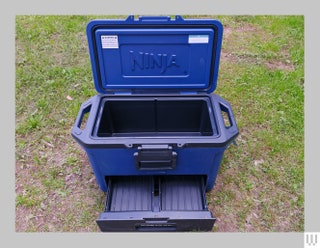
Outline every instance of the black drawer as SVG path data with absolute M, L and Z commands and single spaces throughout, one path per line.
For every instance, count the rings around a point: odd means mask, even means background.
M 108 188 L 105 211 L 97 218 L 97 223 L 101 231 L 106 232 L 155 231 L 162 231 L 166 232 L 173 231 L 211 231 L 214 225 L 215 219 L 207 207 L 205 192 L 205 179 L 201 176 L 131 176 L 129 177 L 115 177 L 107 178 L 109 187 Z

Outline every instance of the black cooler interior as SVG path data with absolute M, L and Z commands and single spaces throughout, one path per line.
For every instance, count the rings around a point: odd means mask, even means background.
M 204 184 L 204 177 L 200 176 L 132 176 L 128 177 L 111 177 L 107 178 L 109 184 L 105 212 L 101 213 L 97 223 L 101 231 L 200 231 L 211 231 L 213 227 L 215 219 L 207 208 Z
M 191 100 L 185 99 L 168 100 L 164 99 L 145 99 L 141 98 L 140 100 L 110 100 L 106 99 L 102 100 L 100 115 L 96 124 L 95 135 L 99 137 L 115 137 L 138 136 L 199 136 L 211 136 L 217 133 L 213 118 L 210 117 L 208 99 L 204 98 Z

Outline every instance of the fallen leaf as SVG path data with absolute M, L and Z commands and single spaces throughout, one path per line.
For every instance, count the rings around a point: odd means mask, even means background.
M 265 162 L 263 161 L 265 160 L 261 159 L 259 160 L 255 160 L 254 163 L 255 167 L 256 166 Z
M 70 100 L 70 101 L 74 99 L 72 97 L 68 95 L 66 98 L 68 99 L 66 100 Z

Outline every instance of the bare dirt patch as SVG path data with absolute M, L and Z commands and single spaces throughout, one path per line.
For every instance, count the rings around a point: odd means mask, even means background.
M 282 61 L 276 60 L 262 60 L 257 58 L 251 54 L 238 54 L 237 49 L 232 48 L 232 50 L 226 49 L 222 49 L 221 56 L 221 60 L 232 63 L 244 63 L 257 64 L 265 66 L 270 70 L 274 70 L 293 71 L 295 68 L 291 61 L 285 58 L 290 57 L 289 56 L 286 51 L 282 51 L 282 57 L 284 58 Z M 262 37 L 260 40 L 267 39 L 267 34 L 262 30 L 252 25 L 248 24 L 249 25 L 243 25 L 239 27 L 233 28 L 228 26 L 224 27 L 224 32 L 223 41 L 228 48 L 228 43 L 232 43 L 232 39 L 248 39 L 253 36 L 257 36 Z M 239 50 L 243 49 L 239 46 Z
M 268 69 L 273 70 L 278 70 L 289 71 L 293 71 L 295 68 L 293 64 L 288 61 L 284 62 L 280 61 L 267 61 L 265 64 Z

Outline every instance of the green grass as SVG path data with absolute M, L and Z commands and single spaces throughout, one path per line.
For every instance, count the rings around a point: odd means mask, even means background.
M 234 205 L 234 211 L 238 214 L 236 220 L 240 231 L 302 231 L 304 223 L 303 217 L 304 189 L 304 95 L 303 87 L 304 81 L 304 20 L 302 16 L 243 16 L 238 17 L 222 17 L 226 29 L 240 30 L 236 33 L 232 33 L 224 41 L 223 50 L 231 58 L 221 62 L 219 83 L 216 92 L 230 101 L 233 107 L 240 131 L 240 135 L 238 139 L 238 147 L 232 147 L 226 152 L 221 171 L 217 180 L 238 192 L 242 196 L 234 200 L 224 200 L 213 209 L 227 215 L 223 208 Z M 249 216 L 254 212 L 263 220 L 245 224 L 244 216 Z M 249 200 L 250 204 L 247 208 L 243 208 Z
M 304 229 L 304 16 L 213 16 L 224 24 L 224 33 L 218 83 L 215 93 L 230 101 L 240 132 L 236 146 L 231 145 L 226 151 L 220 169 L 214 189 L 207 194 L 210 209 L 218 219 L 213 231 L 266 232 L 300 232 Z M 104 16 L 16 16 L 16 23 L 16 230 L 32 232 L 65 231 L 71 232 L 90 231 L 99 231 L 94 220 L 103 209 L 104 194 L 98 189 L 89 163 L 84 152 L 71 137 L 70 133 L 81 103 L 97 93 L 94 89 L 85 31 L 87 21 Z M 126 18 L 121 16 L 107 18 Z

